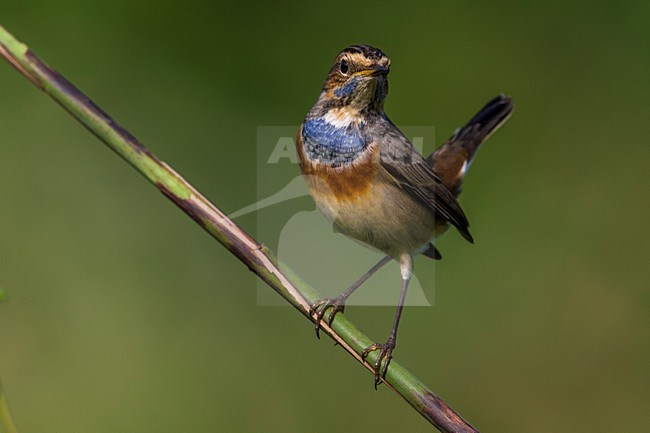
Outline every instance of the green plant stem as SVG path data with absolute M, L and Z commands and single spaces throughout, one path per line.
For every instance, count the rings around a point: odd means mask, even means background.
M 273 253 L 251 237 L 197 191 L 169 166 L 154 156 L 132 135 L 118 124 L 71 83 L 44 63 L 30 50 L 0 26 L 0 54 L 28 79 L 52 98 L 95 135 L 130 164 L 210 234 L 236 256 L 272 288 L 299 311 L 313 321 L 315 317 L 309 317 L 309 306 L 320 297 L 317 291 L 300 279 L 286 266 L 281 266 Z M 394 359 L 384 381 L 388 387 L 397 393 L 421 415 L 443 432 L 469 433 L 477 431 L 465 421 L 425 385 Z M 343 315 L 339 315 L 330 327 L 324 323 L 321 329 L 368 370 L 373 371 L 372 365 L 378 353 L 372 353 L 366 361 L 361 359 L 361 351 L 373 342 Z

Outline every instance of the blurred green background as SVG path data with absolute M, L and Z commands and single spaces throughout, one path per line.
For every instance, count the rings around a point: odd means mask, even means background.
M 73 82 L 228 213 L 256 200 L 256 130 L 258 125 L 297 125 L 313 104 L 335 53 L 351 43 L 370 43 L 383 49 L 393 60 L 387 111 L 397 125 L 434 125 L 440 142 L 499 91 L 513 96 L 518 108 L 507 125 L 492 137 L 475 162 L 461 198 L 477 240 L 473 247 L 451 232 L 438 243 L 446 258 L 436 267 L 436 306 L 408 308 L 402 322 L 396 356 L 482 432 L 646 432 L 649 397 L 648 147 L 650 99 L 649 2 L 480 2 L 364 3 L 219 3 L 215 2 L 32 0 L 3 4 L 0 23 Z M 431 427 L 388 389 L 373 390 L 371 376 L 328 340 L 315 340 L 313 326 L 293 309 L 257 307 L 255 277 L 122 161 L 9 66 L 0 63 L 0 287 L 8 296 L 0 306 L 0 371 L 19 432 L 55 432 L 360 431 L 428 431 Z M 374 339 L 386 338 L 395 309 L 355 307 L 346 313 Z M 276 209 L 274 218 L 286 218 L 311 203 L 306 198 Z M 243 227 L 255 232 L 255 215 L 238 220 Z M 432 262 L 417 260 L 419 269 Z

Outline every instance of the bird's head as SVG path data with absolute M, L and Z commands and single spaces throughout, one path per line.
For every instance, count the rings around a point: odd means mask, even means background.
M 390 69 L 390 60 L 381 50 L 367 45 L 352 45 L 341 51 L 336 58 L 324 84 L 322 98 L 326 98 L 331 105 L 340 108 L 344 107 L 359 110 L 371 108 L 383 109 L 383 103 L 388 91 L 387 75 Z

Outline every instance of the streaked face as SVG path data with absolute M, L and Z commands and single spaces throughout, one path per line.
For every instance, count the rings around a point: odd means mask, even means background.
M 352 46 L 345 49 L 338 55 L 325 83 L 324 89 L 329 97 L 339 101 L 342 105 L 346 105 L 361 110 L 374 102 L 380 108 L 387 93 L 387 75 L 390 69 L 390 60 L 381 50 L 368 46 Z

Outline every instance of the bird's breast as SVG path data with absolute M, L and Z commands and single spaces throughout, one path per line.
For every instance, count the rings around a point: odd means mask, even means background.
M 357 153 L 352 161 L 344 165 L 336 166 L 310 157 L 306 146 L 298 146 L 298 152 L 302 174 L 305 176 L 310 192 L 317 201 L 336 202 L 355 202 L 362 199 L 365 195 L 370 194 L 375 181 L 379 155 L 379 150 L 376 143 L 365 147 L 362 151 Z
M 303 125 L 301 131 L 302 142 L 306 156 L 311 160 L 320 162 L 330 167 L 340 167 L 353 162 L 364 150 L 367 146 L 358 124 L 353 117 L 346 112 L 329 113 L 322 117 L 317 117 L 306 120 Z
M 311 195 L 326 218 L 341 232 L 383 251 L 387 254 L 397 256 L 403 252 L 410 252 L 419 248 L 433 237 L 437 231 L 434 215 L 427 209 L 395 186 L 387 182 L 380 174 L 380 148 L 377 142 L 370 143 L 352 163 L 339 167 L 332 167 L 325 163 L 310 159 L 306 152 L 299 135 L 297 142 L 300 165 Z

